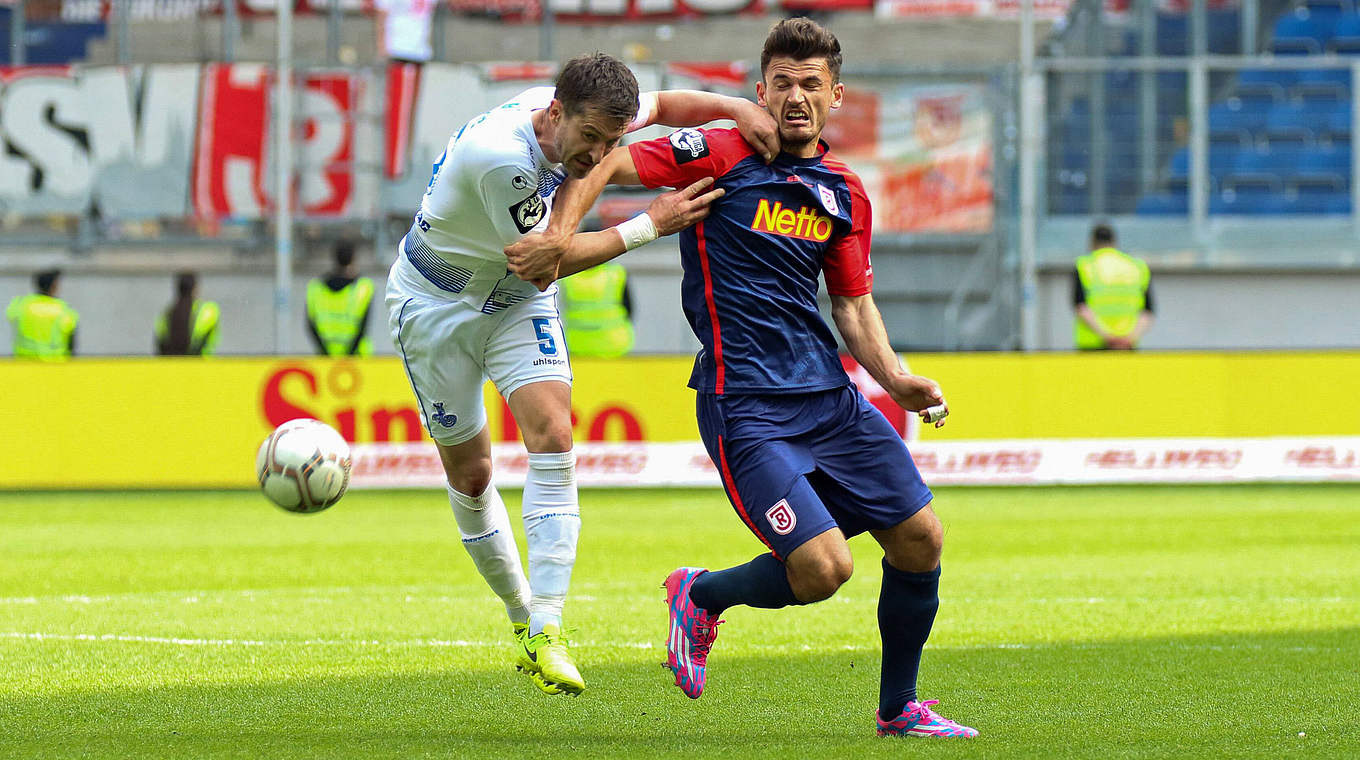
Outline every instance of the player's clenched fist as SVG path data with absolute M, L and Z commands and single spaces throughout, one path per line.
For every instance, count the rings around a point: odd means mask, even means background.
M 571 242 L 571 235 L 556 234 L 552 229 L 544 233 L 531 233 L 504 249 L 507 260 L 507 270 L 521 278 L 534 283 L 542 291 L 556 279 L 559 262 Z
M 703 192 L 715 182 L 712 177 L 705 177 L 684 188 L 664 193 L 656 197 L 647 208 L 647 213 L 656 228 L 659 237 L 676 233 L 704 219 L 711 209 L 711 204 L 724 195 L 725 190 L 719 188 Z
M 907 410 L 918 414 L 925 422 L 934 423 L 935 427 L 943 426 L 949 409 L 938 384 L 928 378 L 902 373 L 891 378 L 889 382 L 884 384 L 885 389 L 897 404 Z

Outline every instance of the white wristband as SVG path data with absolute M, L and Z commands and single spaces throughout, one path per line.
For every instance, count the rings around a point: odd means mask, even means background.
M 648 214 L 644 212 L 615 226 L 621 236 L 627 251 L 658 239 L 658 233 L 653 222 Z

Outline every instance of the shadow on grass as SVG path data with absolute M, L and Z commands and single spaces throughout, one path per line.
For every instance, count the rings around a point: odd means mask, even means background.
M 839 650 L 766 658 L 723 658 L 720 643 L 710 668 L 709 693 L 693 703 L 672 687 L 655 651 L 641 653 L 630 663 L 585 668 L 591 691 L 577 699 L 542 697 L 524 677 L 496 664 L 472 671 L 295 680 L 273 675 L 264 661 L 245 684 L 186 684 L 143 690 L 85 690 L 0 704 L 0 755 L 7 757 L 277 757 L 304 758 L 511 757 L 525 759 L 572 757 L 880 757 L 910 755 L 938 757 L 1352 757 L 1360 742 L 1360 628 L 1274 635 L 1226 635 L 1049 645 L 1010 649 L 931 649 L 925 657 L 922 697 L 942 699 L 941 711 L 983 731 L 976 741 L 883 741 L 872 736 L 872 715 L 877 687 L 877 654 Z

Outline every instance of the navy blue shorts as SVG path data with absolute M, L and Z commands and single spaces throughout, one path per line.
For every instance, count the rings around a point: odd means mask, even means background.
M 928 505 L 933 498 L 898 431 L 851 385 L 840 388 L 804 394 L 735 395 L 697 394 L 697 416 L 701 437 L 720 474 L 731 503 L 748 528 L 781 559 L 808 540 L 837 525 L 847 537 L 897 525 Z

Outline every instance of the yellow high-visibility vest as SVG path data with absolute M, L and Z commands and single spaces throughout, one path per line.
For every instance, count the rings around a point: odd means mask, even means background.
M 1149 267 L 1143 261 L 1108 246 L 1076 259 L 1077 273 L 1085 293 L 1085 301 L 1107 332 L 1119 336 L 1128 335 L 1135 329 L 1139 315 L 1146 309 L 1146 296 L 1150 279 Z M 1103 339 L 1078 316 L 1074 321 L 1074 337 L 1078 349 L 1097 349 L 1105 347 Z
M 215 353 L 219 338 L 218 331 L 220 320 L 220 306 L 214 302 L 195 300 L 190 313 L 190 340 L 185 355 L 209 356 Z M 171 309 L 167 309 L 158 319 L 155 328 L 157 343 L 164 343 L 169 332 L 168 320 Z
M 560 282 L 563 305 L 563 314 L 565 337 L 571 353 L 576 356 L 608 358 L 620 357 L 631 351 L 634 343 L 634 330 L 624 306 L 626 271 L 620 264 L 607 263 L 568 277 Z
M 32 358 L 46 360 L 60 360 L 69 358 L 71 354 L 71 339 L 79 320 L 78 314 L 62 300 L 42 294 L 30 294 L 16 298 L 7 306 L 6 315 L 13 327 L 14 337 L 14 356 L 18 358 Z
M 308 318 L 314 326 L 328 356 L 348 355 L 356 337 L 360 334 L 374 293 L 374 287 L 372 279 L 361 277 L 338 291 L 333 291 L 320 280 L 313 280 L 309 283 L 306 297 Z M 372 341 L 364 336 L 355 351 L 355 355 L 366 356 L 372 355 Z

